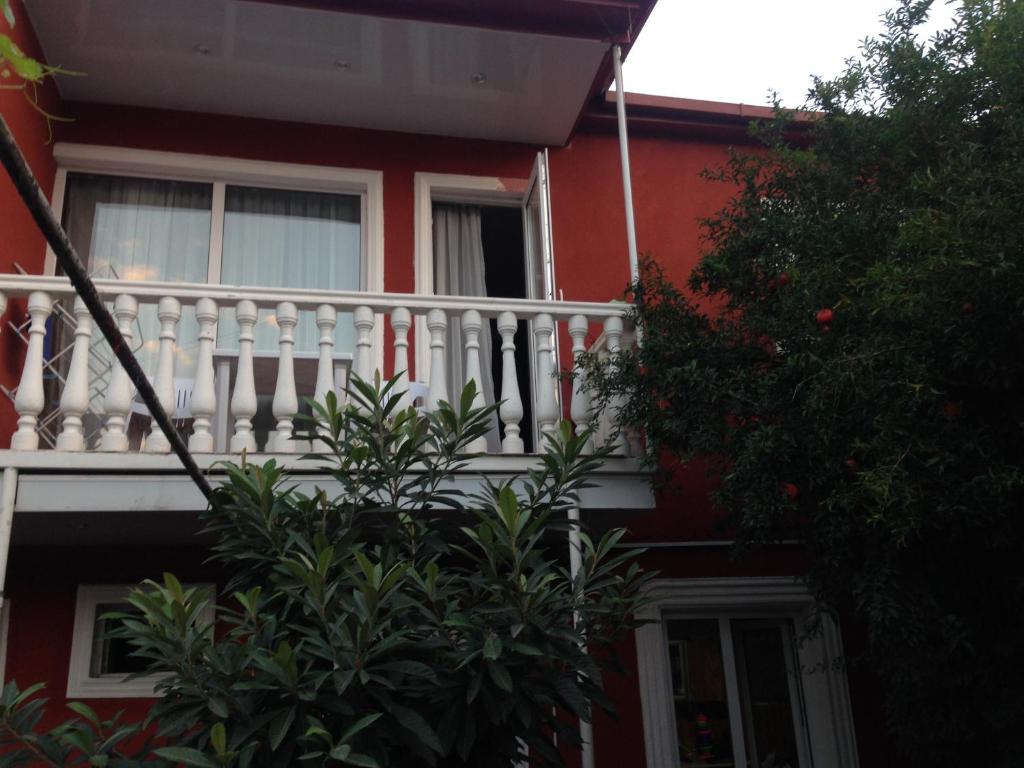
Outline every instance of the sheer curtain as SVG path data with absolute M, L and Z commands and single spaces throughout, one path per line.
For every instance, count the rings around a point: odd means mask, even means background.
M 356 290 L 361 289 L 361 201 L 360 196 L 229 186 L 226 190 L 221 282 L 229 285 Z M 302 312 L 295 333 L 297 352 L 316 352 L 319 335 L 313 312 Z M 277 351 L 277 336 L 270 310 L 263 310 L 255 332 L 256 351 Z M 335 351 L 354 351 L 354 331 L 350 314 L 339 315 Z M 237 345 L 238 328 L 232 318 L 220 324 L 219 345 L 228 347 Z
M 435 293 L 441 295 L 486 296 L 485 265 L 481 231 L 481 214 L 478 206 L 435 204 L 433 208 L 434 262 L 434 277 Z M 448 358 L 447 379 L 451 400 L 456 403 L 466 382 L 465 367 L 465 346 L 459 317 L 448 317 L 449 329 L 447 343 Z M 492 353 L 490 321 L 485 318 L 480 337 L 481 385 L 486 403 L 490 405 L 496 401 L 491 367 Z M 492 427 L 487 437 L 489 451 L 496 452 L 501 448 L 496 414 L 492 419 Z
M 207 282 L 213 185 L 199 183 L 72 173 L 68 177 L 65 201 L 64 225 L 77 252 L 84 258 L 92 277 L 125 280 Z M 155 371 L 159 326 L 155 304 L 141 304 L 133 343 L 142 368 L 151 376 Z M 187 378 L 194 376 L 198 333 L 193 307 L 183 307 L 183 315 L 178 327 L 178 347 L 175 368 L 176 376 Z

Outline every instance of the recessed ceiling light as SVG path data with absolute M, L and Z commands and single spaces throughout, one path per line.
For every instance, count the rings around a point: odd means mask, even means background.
M 194 51 L 199 54 L 204 56 L 209 55 L 210 51 L 209 47 L 203 44 L 198 44 L 194 46 Z
M 338 59 L 334 61 L 334 66 L 339 69 L 344 71 L 350 69 L 351 65 L 349 61 L 342 59 Z
M 487 75 L 482 72 L 476 72 L 471 75 L 471 82 L 476 85 L 481 85 L 487 82 Z

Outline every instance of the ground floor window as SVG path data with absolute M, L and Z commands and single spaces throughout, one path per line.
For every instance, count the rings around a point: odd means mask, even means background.
M 678 765 L 687 768 L 806 768 L 818 765 L 855 766 L 857 761 L 844 673 L 838 663 L 842 653 L 837 629 L 830 621 L 817 635 L 807 635 L 803 627 L 812 605 L 805 589 L 791 580 L 749 578 L 672 580 L 655 581 L 647 617 L 652 622 L 637 631 L 638 657 L 648 766 Z
M 133 587 L 129 585 L 79 585 L 77 594 L 67 693 L 68 698 L 132 698 L 153 696 L 160 676 L 139 674 L 146 671 L 148 662 L 133 655 L 133 648 L 127 640 L 110 636 L 113 621 L 105 616 L 113 612 L 132 614 L 137 610 L 125 599 Z M 206 609 L 202 622 L 213 625 L 213 602 Z M 200 585 L 208 590 L 211 597 L 215 593 L 212 585 Z

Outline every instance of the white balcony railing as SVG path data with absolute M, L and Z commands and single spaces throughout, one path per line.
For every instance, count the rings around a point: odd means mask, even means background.
M 580 431 L 594 425 L 600 438 L 615 441 L 616 453 L 627 454 L 627 444 L 608 429 L 607 411 L 596 415 L 578 379 L 567 410 L 560 401 L 555 354 L 559 325 L 564 323 L 572 344 L 573 362 L 586 348 L 588 334 L 600 335 L 604 349 L 614 353 L 622 341 L 624 304 L 618 303 L 549 302 L 468 297 L 346 292 L 193 284 L 96 280 L 97 291 L 110 302 L 123 335 L 135 347 L 140 307 L 157 315 L 158 336 L 149 340 L 153 386 L 166 410 L 179 417 L 192 453 L 295 453 L 309 448 L 293 439 L 294 418 L 306 396 L 322 403 L 330 390 L 344 398 L 348 372 L 369 380 L 385 358 L 383 325 L 390 322 L 392 370 L 401 375 L 399 390 L 408 405 L 420 394 L 423 408 L 431 410 L 454 395 L 447 377 L 447 355 L 463 354 L 465 377 L 480 382 L 482 369 L 493 361 L 481 359 L 479 339 L 494 317 L 501 340 L 494 390 L 500 404 L 500 453 L 524 454 L 524 389 L 529 393 L 530 426 L 546 434 L 567 414 Z M 89 314 L 65 278 L 24 275 L 0 275 L 0 314 L 10 298 L 27 297 L 26 355 L 13 403 L 19 420 L 10 448 L 25 451 L 38 450 L 167 453 L 170 446 L 159 430 L 145 422 L 133 437 L 131 424 L 147 421 L 144 407 L 135 402 L 132 384 L 94 327 Z M 429 346 L 429 380 L 410 382 L 410 331 L 417 316 L 425 317 L 426 338 L 415 338 L 416 344 Z M 180 380 L 178 332 L 184 307 L 193 307 L 198 340 L 188 351 L 190 376 Z M 273 395 L 263 392 L 264 411 L 268 399 L 274 427 L 259 450 L 253 421 L 261 407 L 256 381 L 273 377 Z M 294 331 L 301 311 L 315 313 L 319 352 L 296 352 Z M 254 330 L 262 310 L 272 310 L 277 331 L 274 353 L 254 350 Z M 527 321 L 532 386 L 523 388 L 517 364 L 516 332 Z M 58 306 L 66 325 L 65 360 L 59 371 L 50 361 L 55 353 L 55 324 L 47 322 Z M 354 353 L 336 353 L 335 331 L 340 315 L 354 326 Z M 448 349 L 448 324 L 455 317 L 461 322 L 462 349 Z M 229 337 L 238 341 L 228 349 L 218 349 L 218 324 L 231 323 Z M 43 418 L 54 424 L 52 445 L 39 437 Z M 95 365 L 98 348 L 104 349 L 106 365 Z M 488 450 L 483 440 L 474 449 L 475 453 Z

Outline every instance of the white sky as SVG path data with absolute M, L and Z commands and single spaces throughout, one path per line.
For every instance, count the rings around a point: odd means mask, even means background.
M 624 64 L 623 78 L 628 92 L 760 105 L 769 105 L 768 90 L 776 89 L 786 107 L 802 106 L 813 74 L 831 78 L 842 71 L 844 60 L 858 54 L 861 40 L 882 30 L 881 17 L 898 0 L 659 0 Z M 936 0 L 925 34 L 948 26 L 954 8 Z

